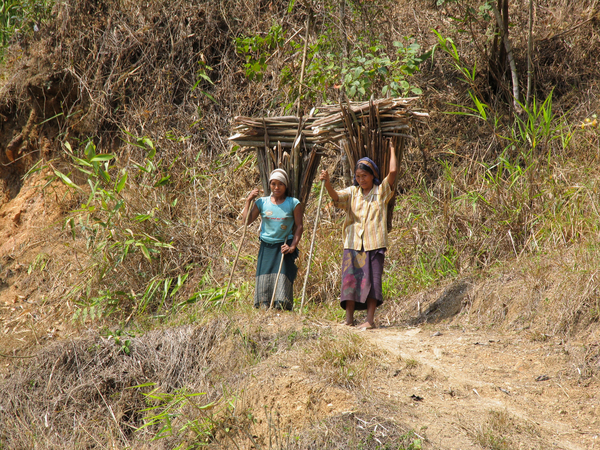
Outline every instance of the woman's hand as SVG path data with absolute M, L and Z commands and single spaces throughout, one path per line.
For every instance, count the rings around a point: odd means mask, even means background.
M 287 245 L 287 243 L 284 243 L 281 248 L 281 252 L 284 254 L 288 254 L 293 253 L 296 249 L 297 248 L 293 245 Z
M 256 198 L 259 194 L 259 190 L 260 189 L 256 188 L 251 191 L 246 200 L 247 204 L 248 203 Z
M 339 197 L 337 193 L 331 184 L 329 174 L 327 170 L 322 170 L 319 176 L 320 180 L 325 183 L 325 187 L 333 201 L 338 201 Z

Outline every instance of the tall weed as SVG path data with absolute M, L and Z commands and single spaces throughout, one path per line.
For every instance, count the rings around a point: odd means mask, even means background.
M 172 181 L 172 163 L 169 167 L 159 158 L 153 141 L 147 138 L 136 138 L 132 136 L 131 145 L 143 151 L 145 155 L 141 161 L 118 169 L 114 163 L 116 155 L 98 153 L 95 144 L 91 140 L 74 149 L 69 143 L 65 143 L 66 154 L 71 158 L 73 171 L 66 173 L 60 170 L 57 161 L 50 161 L 47 166 L 51 168 L 50 181 L 58 180 L 68 187 L 78 206 L 67 215 L 63 225 L 75 243 L 84 243 L 89 256 L 82 270 L 87 276 L 84 282 L 73 286 L 68 295 L 78 306 L 74 318 L 82 321 L 99 319 L 115 313 L 128 314 L 143 314 L 165 312 L 173 307 L 177 309 L 207 296 L 208 292 L 195 292 L 182 301 L 179 297 L 194 265 L 189 264 L 181 270 L 171 270 L 173 252 L 174 229 L 188 217 L 175 217 L 170 213 L 177 205 L 179 199 L 170 195 L 169 186 Z

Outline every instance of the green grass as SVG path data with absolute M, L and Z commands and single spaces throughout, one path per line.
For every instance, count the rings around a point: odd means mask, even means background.
M 2 61 L 4 54 L 4 50 L 16 33 L 24 34 L 34 32 L 34 27 L 38 27 L 50 17 L 51 11 L 54 4 L 54 0 L 3 0 L 0 6 L 0 61 Z

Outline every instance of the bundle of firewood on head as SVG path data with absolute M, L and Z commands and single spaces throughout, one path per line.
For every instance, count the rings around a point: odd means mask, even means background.
M 348 102 L 344 105 L 328 105 L 319 107 L 318 112 L 303 117 L 287 116 L 257 119 L 246 117 L 235 117 L 233 125 L 234 135 L 228 139 L 242 146 L 256 148 L 262 185 L 265 193 L 269 192 L 269 174 L 276 168 L 285 169 L 290 178 L 291 190 L 290 194 L 306 204 L 315 175 L 326 143 L 332 143 L 340 146 L 345 153 L 352 168 L 360 158 L 367 156 L 377 164 L 383 177 L 389 170 L 389 162 L 388 139 L 394 139 L 400 163 L 403 154 L 405 138 L 412 138 L 411 131 L 415 129 L 415 124 L 424 120 L 429 115 L 412 107 L 418 98 L 388 98 L 366 102 Z M 388 212 L 388 225 L 391 225 L 391 212 Z
M 387 98 L 365 102 L 353 102 L 332 106 L 322 107 L 319 115 L 312 125 L 313 133 L 315 143 L 334 142 L 340 142 L 340 146 L 346 154 L 352 167 L 363 157 L 368 157 L 377 163 L 382 174 L 387 173 L 389 166 L 389 156 L 387 148 L 386 138 L 396 139 L 397 147 L 403 148 L 404 138 L 413 138 L 411 132 L 417 122 L 421 122 L 428 117 L 427 113 L 410 108 L 417 98 Z
M 275 168 L 281 168 L 287 172 L 290 182 L 288 193 L 305 205 L 308 200 L 311 188 L 324 148 L 312 135 L 311 126 L 315 119 L 313 115 L 303 117 L 287 116 L 257 119 L 239 116 L 234 118 L 233 129 L 236 133 L 228 139 L 244 147 L 255 147 L 257 152 L 257 159 L 260 176 L 265 195 L 269 193 L 269 175 Z
M 339 104 L 339 106 L 322 108 L 328 112 L 327 116 L 321 117 L 314 121 L 312 128 L 316 143 L 332 141 L 339 141 L 340 146 L 347 156 L 349 164 L 353 169 L 360 158 L 369 157 L 378 165 L 382 179 L 389 171 L 389 145 L 388 140 L 393 139 L 396 150 L 398 164 L 402 160 L 406 138 L 413 138 L 412 132 L 418 133 L 416 124 L 423 121 L 428 117 L 427 113 L 415 110 L 411 106 L 418 98 L 387 98 L 368 102 Z M 387 218 L 389 228 L 391 228 L 394 203 L 394 198 L 389 202 Z

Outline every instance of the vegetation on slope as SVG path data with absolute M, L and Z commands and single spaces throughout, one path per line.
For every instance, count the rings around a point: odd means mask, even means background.
M 161 1 L 71 0 L 56 3 L 15 2 L 2 13 L 3 83 L 0 95 L 0 196 L 7 206 L 34 185 L 60 214 L 60 220 L 46 226 L 34 249 L 23 241 L 2 253 L 2 286 L 19 285 L 37 317 L 10 330 L 31 329 L 26 345 L 14 344 L 10 349 L 23 356 L 48 330 L 47 317 L 68 319 L 70 331 L 101 330 L 76 346 L 102 367 L 126 363 L 131 351 L 173 326 L 199 325 L 200 334 L 228 321 L 257 319 L 245 306 L 251 295 L 256 242 L 249 238 L 236 279 L 236 291 L 224 305 L 220 297 L 237 246 L 237 217 L 246 193 L 259 183 L 253 155 L 227 145 L 228 125 L 234 115 L 276 115 L 338 101 L 341 93 L 354 99 L 394 95 L 418 95 L 433 117 L 404 159 L 385 278 L 386 304 L 380 315 L 390 323 L 402 324 L 418 315 L 418 298 L 426 303 L 452 282 L 466 279 L 472 287 L 455 322 L 533 330 L 537 336 L 555 335 L 597 338 L 600 313 L 596 276 L 598 236 L 598 163 L 600 147 L 597 124 L 598 96 L 598 12 L 596 2 L 534 2 L 532 69 L 528 71 L 528 11 L 506 0 L 497 8 L 514 53 L 506 53 L 491 2 L 449 1 L 407 3 L 348 1 Z M 206 394 L 206 405 L 216 400 L 227 413 L 225 385 L 235 391 L 237 376 L 171 383 L 158 371 L 109 384 L 105 376 L 90 394 L 103 409 L 110 436 L 119 447 L 135 442 L 130 429 L 143 425 L 142 405 L 151 388 L 136 391 L 133 386 L 164 380 L 155 400 L 169 405 L 185 385 Z M 327 207 L 320 229 L 305 314 L 336 319 L 340 246 L 338 213 Z M 38 368 L 50 369 L 49 379 L 33 383 L 48 395 L 54 371 L 66 370 L 55 397 L 68 394 L 68 346 L 58 343 L 44 357 L 17 371 L 0 389 L 18 393 Z M 227 330 L 220 355 L 235 360 L 234 341 L 255 342 Z M 115 416 L 125 397 L 109 398 L 116 392 L 137 392 L 136 407 Z M 333 148 L 327 164 L 343 183 L 343 164 Z M 586 376 L 597 374 L 598 355 L 591 350 L 583 363 Z M 46 447 L 54 444 L 41 421 L 21 436 L 47 436 Z M 28 401 L 26 395 L 1 405 L 0 416 Z M 196 425 L 190 432 L 216 439 L 217 430 Z M 520 75 L 521 104 L 514 103 L 514 72 Z M 21 419 L 10 434 L 0 435 L 8 444 L 27 421 Z M 304 42 L 307 49 L 306 74 L 300 86 Z M 160 431 L 158 421 L 141 432 Z M 150 362 L 164 370 L 163 362 Z

